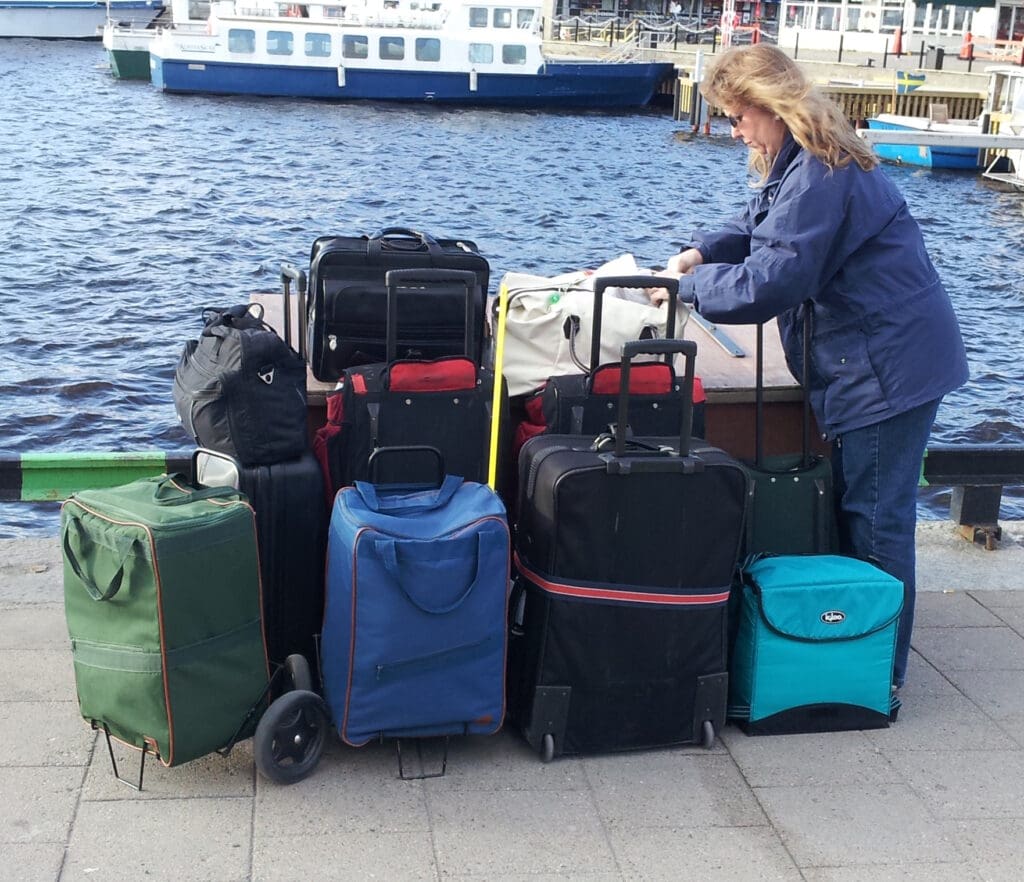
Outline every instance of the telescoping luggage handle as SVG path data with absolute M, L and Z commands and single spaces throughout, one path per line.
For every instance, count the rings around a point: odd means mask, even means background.
M 678 453 L 681 458 L 689 454 L 689 438 L 692 422 L 692 400 L 695 362 L 697 347 L 695 342 L 686 340 L 666 339 L 662 340 L 644 340 L 630 341 L 623 344 L 621 350 L 620 384 L 615 431 L 615 457 L 623 457 L 626 453 L 626 428 L 628 421 L 629 381 L 632 358 L 638 354 L 664 354 L 669 361 L 676 354 L 683 354 L 685 364 L 682 393 L 683 409 L 680 429 Z
M 675 338 L 678 286 L 678 280 L 673 278 L 647 275 L 615 276 L 602 277 L 595 280 L 590 362 L 590 375 L 600 366 L 601 332 L 605 289 L 610 287 L 633 288 L 638 289 L 665 288 L 669 293 L 666 323 L 666 338 Z M 671 362 L 671 354 L 667 354 L 666 360 Z
M 810 421 L 811 413 L 809 387 L 809 377 L 810 343 L 812 334 L 813 308 L 811 300 L 806 300 L 803 305 L 802 364 L 801 388 L 802 394 L 802 419 L 801 467 L 806 468 L 810 466 Z M 758 323 L 756 327 L 755 378 L 755 468 L 763 468 L 764 400 L 764 382 L 763 378 L 764 360 L 764 342 L 763 323 Z
M 291 283 L 295 281 L 297 296 L 297 311 L 298 321 L 297 350 L 305 361 L 307 352 L 306 339 L 308 318 L 306 305 L 307 289 L 307 277 L 305 271 L 288 262 L 283 262 L 280 266 L 280 276 L 283 293 L 283 325 L 285 342 L 291 347 L 291 316 L 290 303 Z
M 476 313 L 474 295 L 478 282 L 477 276 L 473 271 L 432 268 L 416 268 L 388 271 L 385 276 L 385 283 L 387 291 L 386 318 L 386 360 L 389 365 L 396 359 L 398 334 L 397 293 L 399 289 L 414 289 L 443 284 L 460 284 L 465 286 L 465 323 L 464 352 L 471 360 L 475 351 L 475 324 L 474 317 Z

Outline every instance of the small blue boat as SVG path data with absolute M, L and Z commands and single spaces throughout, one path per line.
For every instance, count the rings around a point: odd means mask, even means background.
M 639 60 L 603 61 L 548 58 L 543 53 L 541 6 L 538 0 L 510 2 L 459 0 L 355 0 L 289 4 L 268 0 L 220 0 L 211 4 L 209 20 L 201 27 L 172 27 L 157 34 L 150 47 L 151 79 L 157 87 L 170 92 L 350 100 L 396 101 L 537 108 L 637 108 L 648 103 L 662 83 L 676 75 L 674 64 Z
M 952 169 L 975 170 L 981 166 L 978 147 L 957 146 L 952 143 L 948 145 L 900 144 L 885 144 L 880 142 L 875 144 L 875 151 L 884 160 L 905 164 L 937 169 Z M 958 136 L 978 134 L 980 130 L 976 124 L 961 122 L 937 122 L 927 118 L 889 114 L 881 114 L 867 120 L 869 129 L 906 132 L 911 131 L 927 132 L 933 135 L 944 133 L 949 135 L 951 142 Z

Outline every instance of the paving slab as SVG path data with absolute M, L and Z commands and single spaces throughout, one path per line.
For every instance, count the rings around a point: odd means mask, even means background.
M 864 864 L 963 862 L 950 836 L 937 827 L 924 801 L 908 785 L 881 785 L 817 786 L 784 786 L 753 789 L 767 816 L 800 867 L 853 866 Z
M 165 880 L 177 882 L 242 882 L 251 878 L 252 828 L 252 798 L 222 798 L 218 799 L 174 799 L 154 801 L 83 801 L 78 810 L 68 848 L 62 880 L 86 879 L 90 882 L 138 882 L 143 879 Z
M 1007 670 L 1024 671 L 1024 638 L 1010 628 L 1005 627 L 951 628 L 915 627 L 912 640 L 915 650 L 935 666 L 944 671 L 963 670 Z
M 96 735 L 80 717 L 77 702 L 31 701 L 0 701 L 0 766 L 84 766 L 88 764 Z
M 799 882 L 802 878 L 799 870 L 773 830 L 767 826 L 746 827 L 714 827 L 698 829 L 666 828 L 614 831 L 610 834 L 613 846 L 622 863 L 624 879 L 677 882 L 682 879 L 711 880 L 718 882 Z
M 1 649 L 0 654 L 0 696 L 7 701 L 57 701 L 78 702 L 70 649 L 57 650 Z
M 849 784 L 902 783 L 902 777 L 891 765 L 876 745 L 862 732 L 847 732 L 760 737 L 747 736 L 737 727 L 727 726 L 721 735 L 749 787 L 788 785 L 814 785 L 829 786 L 838 781 Z
M 591 784 L 601 817 L 609 829 L 704 827 L 715 826 L 758 826 L 766 823 L 763 813 L 737 766 L 730 756 L 710 754 L 701 756 L 664 750 L 585 758 L 586 776 Z
M 592 795 L 588 792 L 516 791 L 497 801 L 490 792 L 427 792 L 438 866 L 442 876 L 479 875 L 490 878 L 504 873 L 551 874 L 570 879 L 582 874 L 607 874 L 620 872 Z
M 381 880 L 388 882 L 423 882 L 439 879 L 434 857 L 432 837 L 428 832 L 404 833 L 362 833 L 348 831 L 313 835 L 262 837 L 254 844 L 252 882 L 337 882 L 342 879 L 365 880 Z
M 997 627 L 1007 624 L 985 606 L 970 592 L 947 590 L 942 591 L 922 592 L 917 595 L 915 606 L 915 621 L 930 627 Z
M 51 538 L 13 539 L 0 539 L 0 602 L 63 602 L 63 566 L 59 541 L 56 536 Z
M 1019 882 L 1024 876 L 1024 818 L 997 820 L 974 820 L 947 822 L 945 827 L 980 878 L 988 882 Z
M 35 649 L 70 650 L 70 643 L 64 611 L 63 603 L 18 604 L 4 603 L 0 605 L 0 650 L 9 649 Z
M 939 746 L 945 749 L 970 751 L 975 750 L 1012 750 L 1020 745 L 994 725 L 992 719 L 972 701 L 963 695 L 934 695 L 919 699 L 908 698 L 900 711 L 897 723 L 887 729 L 871 730 L 864 734 L 874 746 L 887 755 L 893 750 L 932 750 Z
M 9 880 L 13 882 L 54 882 L 58 879 L 64 858 L 65 848 L 64 843 L 4 843 L 0 849 L 0 879 Z
M 911 865 L 872 865 L 848 867 L 803 868 L 803 876 L 805 882 L 981 882 L 983 877 L 968 863 L 924 863 Z
M 72 767 L 20 767 L 0 766 L 0 844 L 15 843 L 54 843 L 65 844 L 77 804 L 84 770 Z
M 1024 754 L 1021 750 L 963 751 L 938 749 L 930 751 L 891 751 L 887 755 L 892 763 L 900 770 L 935 818 L 950 819 L 992 819 L 1024 817 L 1024 801 L 1021 796 L 1024 779 Z

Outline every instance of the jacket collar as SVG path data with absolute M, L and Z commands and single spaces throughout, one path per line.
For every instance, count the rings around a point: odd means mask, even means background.
M 800 145 L 796 142 L 791 133 L 787 133 L 779 153 L 774 160 L 773 165 L 765 184 L 766 188 L 773 187 L 778 184 L 787 169 L 801 149 Z

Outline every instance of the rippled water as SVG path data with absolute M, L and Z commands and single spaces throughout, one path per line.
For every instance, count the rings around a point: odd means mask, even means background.
M 689 140 L 663 110 L 629 114 L 553 114 L 162 95 L 148 84 L 115 81 L 98 44 L 55 43 L 5 40 L 0 55 L 0 130 L 4 135 L 0 220 L 3 358 L 0 362 L 0 449 L 4 454 L 52 450 L 179 450 L 189 446 L 172 410 L 171 381 L 182 342 L 199 331 L 201 307 L 244 302 L 253 290 L 275 289 L 280 260 L 305 264 L 312 239 L 323 233 L 363 233 L 396 223 L 475 240 L 489 260 L 495 280 L 510 269 L 550 274 L 603 262 L 628 250 L 644 265 L 661 264 L 690 229 L 724 220 L 745 200 L 744 151 L 723 135 Z M 940 441 L 1024 441 L 1024 372 L 1021 355 L 1024 302 L 1022 195 L 998 191 L 975 176 L 890 167 L 920 223 L 962 321 L 972 368 L 972 382 L 943 403 L 935 436 Z M 54 531 L 54 507 L 2 505 L 0 536 Z M 1006 490 L 1002 517 L 1024 517 L 1024 496 Z M 943 517 L 946 494 L 929 495 L 923 513 Z

